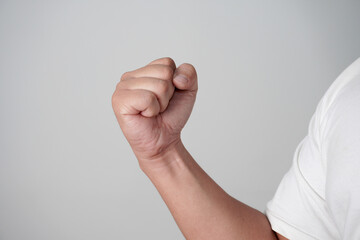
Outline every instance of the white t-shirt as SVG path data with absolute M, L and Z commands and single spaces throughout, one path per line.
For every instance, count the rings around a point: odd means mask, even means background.
M 266 214 L 271 224 L 273 230 L 292 240 L 301 240 L 314 239 L 329 240 L 333 239 L 356 240 L 360 239 L 360 57 L 345 69 L 332 84 L 320 101 L 310 122 L 307 136 L 300 142 L 295 151 L 292 166 L 283 178 L 272 200 L 267 203 Z

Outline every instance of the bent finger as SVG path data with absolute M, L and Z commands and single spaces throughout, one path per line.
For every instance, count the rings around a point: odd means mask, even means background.
M 160 112 L 163 112 L 166 108 L 174 92 L 175 88 L 172 82 L 160 79 L 147 77 L 143 77 L 141 78 L 133 78 L 126 80 L 124 80 L 120 81 L 117 87 L 119 88 L 126 89 L 142 89 L 150 91 L 154 93 L 158 99 L 160 104 Z
M 160 110 L 160 105 L 155 94 L 151 91 L 140 89 L 131 90 L 127 89 L 119 89 L 114 92 L 112 99 L 112 103 L 114 111 L 121 115 L 133 115 L 140 114 L 146 117 L 152 117 L 158 115 Z

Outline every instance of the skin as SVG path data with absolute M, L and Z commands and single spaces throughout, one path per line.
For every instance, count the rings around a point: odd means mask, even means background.
M 138 160 L 140 168 L 149 178 L 155 186 L 168 207 L 178 226 L 187 240 L 205 239 L 209 240 L 216 239 L 236 240 L 243 239 L 278 239 L 282 240 L 286 238 L 272 231 L 269 221 L 263 213 L 235 199 L 229 195 L 207 175 L 192 157 L 183 144 L 181 138 L 181 131 L 185 125 L 191 113 L 196 97 L 198 86 L 196 69 L 190 64 L 184 63 L 177 67 L 174 61 L 170 58 L 161 58 L 151 62 L 145 66 L 135 70 L 124 73 L 121 78 L 112 97 L 112 104 L 116 117 L 123 132 Z

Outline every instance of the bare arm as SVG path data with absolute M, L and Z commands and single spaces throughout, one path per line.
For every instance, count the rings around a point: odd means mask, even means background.
M 209 240 L 216 239 L 237 239 L 260 239 L 264 240 L 269 239 L 277 239 L 275 233 L 271 230 L 270 225 L 265 215 L 258 211 L 240 202 L 229 195 L 210 178 L 193 159 L 180 141 L 178 144 L 172 147 L 164 157 L 173 159 L 170 164 L 165 167 L 147 169 L 146 164 L 142 165 L 142 169 L 146 173 L 158 190 L 167 205 L 184 236 L 188 239 L 205 239 Z
M 272 231 L 266 216 L 260 212 L 238 201 L 230 196 L 209 177 L 194 160 L 185 148 L 181 141 L 180 134 L 190 115 L 195 101 L 198 86 L 195 68 L 189 64 L 183 64 L 177 67 L 171 58 L 162 58 L 153 61 L 144 67 L 124 73 L 112 97 L 113 108 L 120 126 L 139 162 L 140 167 L 153 183 L 167 205 L 184 236 L 188 239 L 222 239 L 226 240 L 237 239 L 277 239 L 276 234 Z

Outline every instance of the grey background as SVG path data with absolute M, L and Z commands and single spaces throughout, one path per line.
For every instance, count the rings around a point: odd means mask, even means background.
M 282 177 L 290 166 L 295 148 L 306 133 L 308 123 L 317 103 L 328 87 L 344 68 L 360 56 L 360 1 L 143 1 L 0 1 L 0 240 L 25 239 L 29 240 L 70 239 L 183 239 L 181 234 L 161 198 L 144 174 L 139 170 L 137 162 L 119 128 L 111 108 L 111 95 L 122 73 L 142 66 L 159 57 L 170 56 L 179 64 L 189 61 L 197 68 L 199 79 L 199 93 L 193 113 L 183 133 L 183 141 L 196 160 L 228 193 L 249 205 L 263 211 L 267 202 L 271 199 Z

